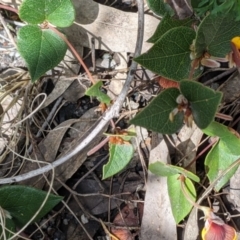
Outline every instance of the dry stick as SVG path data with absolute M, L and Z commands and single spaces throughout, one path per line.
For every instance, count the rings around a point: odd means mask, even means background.
M 112 106 L 97 122 L 94 126 L 92 131 L 88 132 L 85 138 L 80 142 L 78 146 L 66 155 L 58 159 L 51 164 L 43 167 L 36 170 L 31 171 L 25 174 L 20 175 L 13 177 L 2 179 L 0 179 L 0 184 L 4 184 L 17 182 L 25 180 L 43 174 L 64 163 L 70 159 L 86 147 L 102 130 L 108 123 L 111 119 L 118 116 L 129 89 L 135 73 L 137 66 L 137 62 L 132 62 L 126 81 L 121 92 L 115 102 Z M 143 41 L 144 23 L 144 13 L 143 0 L 138 0 L 138 33 L 136 46 L 135 50 L 134 57 L 140 56 Z
M 0 21 L 4 28 L 8 36 L 15 48 L 17 48 L 17 46 L 13 37 L 4 20 L 0 12 Z
M 61 95 L 55 103 L 52 109 L 47 118 L 44 122 L 41 128 L 42 129 L 39 129 L 35 137 L 37 138 L 41 137 L 42 133 L 46 128 L 49 124 L 50 120 L 54 117 L 53 116 L 55 113 L 58 107 L 63 99 L 63 95 L 62 97 Z M 32 144 L 31 144 L 27 151 L 29 155 L 32 151 L 32 147 L 33 148 Z
M 229 68 L 231 69 L 227 70 L 220 74 L 215 77 L 214 77 L 203 83 L 205 85 L 209 85 L 215 82 L 228 75 L 235 72 L 236 70 L 236 68 Z

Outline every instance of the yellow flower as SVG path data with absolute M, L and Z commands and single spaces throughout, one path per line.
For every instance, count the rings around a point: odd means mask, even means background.
M 240 49 L 240 37 L 238 36 L 233 38 L 232 38 L 231 42 L 238 48 L 236 49 Z
M 224 223 L 224 221 L 213 213 L 211 209 L 206 207 L 201 207 L 201 210 L 203 210 L 205 217 L 206 223 L 205 221 L 205 226 L 202 231 L 202 239 L 205 240 L 237 240 L 237 236 L 236 232 L 234 228 Z

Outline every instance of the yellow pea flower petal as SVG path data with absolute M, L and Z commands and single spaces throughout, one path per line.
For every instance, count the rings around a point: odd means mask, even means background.
M 235 44 L 234 45 L 238 48 L 236 49 L 240 49 L 240 37 L 239 36 L 237 37 L 232 38 L 231 42 Z

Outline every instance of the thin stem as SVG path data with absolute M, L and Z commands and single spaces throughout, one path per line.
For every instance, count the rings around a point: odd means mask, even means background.
M 84 62 L 75 49 L 65 36 L 54 27 L 53 27 L 50 25 L 48 25 L 49 29 L 50 29 L 60 36 L 68 46 L 69 48 L 72 52 L 79 62 L 83 67 L 87 74 L 89 78 L 93 85 L 94 83 L 95 85 L 95 81 L 92 76 L 90 72 Z
M 6 5 L 0 4 L 0 9 L 3 9 L 11 11 L 16 13 L 17 14 L 18 14 L 18 10 L 12 7 Z
M 181 175 L 180 174 L 179 181 L 180 179 L 180 184 L 182 192 L 185 197 L 192 206 L 198 208 L 196 209 L 200 209 L 202 207 L 196 203 L 192 200 L 190 196 L 186 190 L 185 181 L 185 176 Z

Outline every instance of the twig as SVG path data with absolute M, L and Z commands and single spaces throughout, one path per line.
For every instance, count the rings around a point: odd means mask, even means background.
M 56 167 L 64 163 L 70 159 L 82 150 L 97 136 L 113 117 L 117 117 L 121 109 L 123 103 L 125 99 L 134 76 L 137 66 L 137 62 L 132 62 L 126 81 L 120 94 L 112 106 L 97 122 L 94 127 L 92 131 L 88 132 L 86 138 L 81 141 L 78 146 L 66 155 L 62 157 L 50 164 L 36 170 L 31 171 L 25 174 L 3 179 L 0 179 L 0 184 L 4 184 L 17 182 L 25 180 L 42 174 L 47 172 Z M 144 23 L 144 13 L 143 0 L 138 0 L 138 33 L 136 47 L 134 57 L 140 56 L 143 41 Z
M 217 81 L 230 74 L 235 72 L 236 70 L 236 68 L 229 68 L 231 69 L 227 70 L 215 77 L 214 77 L 211 79 L 203 83 L 205 85 L 209 85 Z
M 55 103 L 52 109 L 47 118 L 44 122 L 41 128 L 42 129 L 39 129 L 35 137 L 37 138 L 41 137 L 42 133 L 46 128 L 49 124 L 50 120 L 52 119 L 54 114 L 55 114 L 56 110 L 63 99 L 63 95 L 62 97 L 61 95 Z M 29 155 L 32 151 L 32 146 L 33 148 L 32 144 L 31 144 L 27 151 Z
M 7 34 L 15 48 L 17 48 L 17 46 L 12 35 L 7 26 L 0 12 L 0 21 L 4 28 Z

